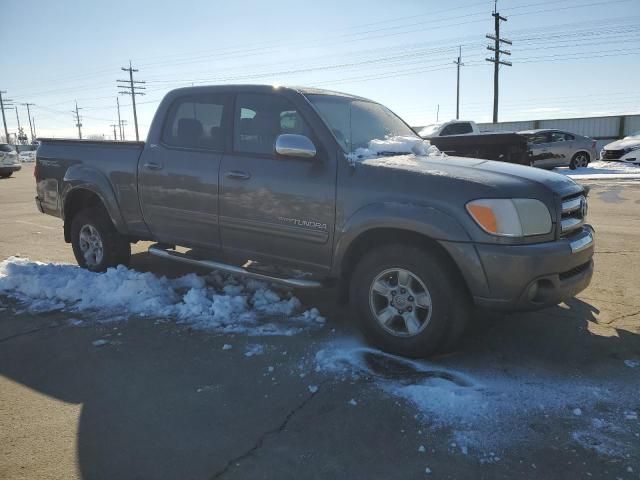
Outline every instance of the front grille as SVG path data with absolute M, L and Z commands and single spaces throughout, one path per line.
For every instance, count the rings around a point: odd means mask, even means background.
M 563 237 L 569 236 L 575 231 L 581 228 L 584 225 L 587 208 L 586 198 L 583 193 L 579 193 L 563 198 L 561 208 L 560 235 Z
M 562 281 L 577 275 L 585 271 L 589 268 L 591 261 L 589 261 L 565 272 L 560 273 L 558 278 Z
M 608 160 L 615 160 L 621 158 L 624 154 L 624 150 L 604 150 L 602 157 L 603 159 Z

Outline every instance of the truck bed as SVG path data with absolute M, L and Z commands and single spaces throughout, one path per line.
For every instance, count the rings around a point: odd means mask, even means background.
M 115 204 L 123 206 L 124 224 L 135 224 L 142 221 L 137 195 L 137 175 L 138 161 L 145 146 L 145 142 L 122 141 L 39 138 L 40 144 L 36 156 L 36 168 L 37 196 L 38 208 L 45 213 L 63 218 L 64 199 L 68 191 L 91 178 L 94 184 L 100 185 L 102 195 L 111 194 Z M 129 205 L 136 206 L 133 210 Z
M 488 132 L 477 134 L 447 136 L 430 138 L 429 141 L 441 151 L 451 155 L 485 159 L 492 160 L 505 161 L 510 163 L 527 164 L 529 160 L 527 139 L 522 135 L 514 133 Z

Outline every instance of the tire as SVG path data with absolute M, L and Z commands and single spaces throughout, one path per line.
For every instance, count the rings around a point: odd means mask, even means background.
M 451 348 L 463 333 L 469 317 L 470 303 L 465 286 L 448 261 L 438 254 L 409 245 L 397 244 L 377 248 L 364 255 L 357 264 L 351 278 L 350 299 L 353 310 L 364 334 L 371 343 L 389 353 L 414 358 L 422 358 Z M 387 291 L 383 296 L 379 291 Z
M 579 167 L 587 167 L 590 162 L 590 157 L 587 153 L 583 152 L 577 152 L 572 158 L 569 167 L 572 171 Z
M 90 208 L 79 211 L 73 218 L 71 228 L 71 242 L 74 254 L 79 266 L 95 272 L 101 272 L 118 265 L 128 265 L 131 253 L 129 241 L 126 237 L 118 233 L 106 212 L 101 208 Z
M 7 178 L 11 177 L 13 172 L 9 172 L 11 173 L 6 173 L 0 174 L 0 178 Z

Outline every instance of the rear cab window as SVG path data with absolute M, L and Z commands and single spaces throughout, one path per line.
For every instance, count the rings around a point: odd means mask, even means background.
M 454 135 L 458 135 L 472 133 L 473 130 L 470 123 L 466 122 L 462 122 L 460 123 L 455 123 L 447 126 L 442 130 L 441 136 Z

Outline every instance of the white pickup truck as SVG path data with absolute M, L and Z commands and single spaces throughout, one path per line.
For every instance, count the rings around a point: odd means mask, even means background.
M 451 120 L 447 122 L 428 125 L 420 130 L 419 135 L 424 139 L 429 139 L 435 137 L 458 135 L 480 134 L 480 131 L 476 123 L 472 121 Z

